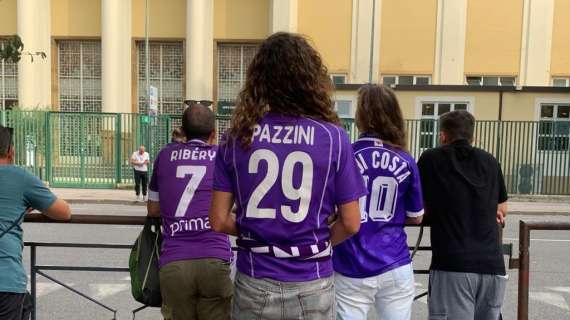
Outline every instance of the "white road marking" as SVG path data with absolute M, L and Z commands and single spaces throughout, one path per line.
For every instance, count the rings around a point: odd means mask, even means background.
M 106 283 L 104 284 L 91 284 L 89 285 L 91 292 L 94 292 L 93 297 L 94 299 L 101 300 L 126 290 L 130 289 L 130 284 L 116 284 Z
M 562 295 L 556 293 L 546 292 L 530 292 L 529 296 L 531 300 L 535 300 L 543 303 L 557 307 L 564 310 L 570 310 L 570 309 L 565 299 Z
M 529 240 L 539 242 L 570 242 L 570 239 L 549 239 L 535 238 L 537 239 L 532 238 Z M 503 240 L 512 241 L 519 241 L 519 239 L 517 238 L 503 238 Z
M 570 294 L 570 287 L 546 287 L 546 289 L 559 292 L 566 293 Z
M 47 295 L 51 293 L 60 290 L 65 288 L 55 283 L 47 282 L 49 283 L 43 282 L 38 282 L 36 285 L 36 295 L 37 297 L 41 297 Z M 29 282 L 28 285 L 28 291 L 32 290 L 31 289 Z M 67 285 L 73 286 L 73 284 L 69 284 Z

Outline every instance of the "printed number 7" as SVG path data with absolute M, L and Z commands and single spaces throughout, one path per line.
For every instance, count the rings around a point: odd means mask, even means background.
M 185 217 L 188 207 L 194 196 L 195 192 L 205 175 L 207 170 L 206 166 L 177 166 L 176 177 L 183 179 L 188 175 L 192 175 L 181 197 L 176 210 L 175 217 Z

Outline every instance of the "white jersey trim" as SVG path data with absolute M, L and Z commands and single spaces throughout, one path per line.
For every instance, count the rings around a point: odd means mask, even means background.
M 380 144 L 376 147 L 383 147 L 383 141 L 381 139 L 372 137 L 364 137 L 357 139 L 356 143 L 357 142 L 362 141 L 368 141 L 377 142 Z
M 339 148 L 337 163 L 337 170 L 335 171 L 339 172 L 340 170 L 341 155 L 342 151 L 341 134 L 339 129 L 337 126 L 337 132 Z
M 424 215 L 424 209 L 419 210 L 421 211 L 414 212 L 410 211 L 406 211 L 406 216 L 409 217 L 416 218 L 414 217 L 419 217 Z

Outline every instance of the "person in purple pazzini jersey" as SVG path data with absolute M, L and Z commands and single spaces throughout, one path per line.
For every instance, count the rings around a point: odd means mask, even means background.
M 360 225 L 358 199 L 366 193 L 365 186 L 356 166 L 347 134 L 340 126 L 331 99 L 331 83 L 320 56 L 302 36 L 277 32 L 262 43 L 248 70 L 246 82 L 233 115 L 230 129 L 220 147 L 216 165 L 210 221 L 214 230 L 238 236 L 237 272 L 232 313 L 233 319 L 333 319 L 335 315 L 334 291 L 331 246 L 341 242 L 358 231 Z M 339 221 L 330 227 L 326 222 L 337 209 L 339 213 Z M 235 200 L 237 208 L 236 216 L 230 213 Z
M 393 91 L 384 86 L 366 85 L 360 89 L 356 114 L 356 124 L 362 136 L 353 145 L 356 160 L 369 192 L 368 196 L 361 198 L 361 227 L 359 233 L 336 247 L 333 256 L 334 264 L 338 319 L 367 319 L 368 312 L 374 305 L 380 319 L 393 320 L 410 319 L 414 292 L 414 277 L 404 229 L 404 223 L 421 223 L 423 212 L 422 192 L 419 174 L 415 160 L 405 151 L 406 145 L 405 125 L 397 99 Z
M 161 292 L 164 301 L 163 314 L 166 319 L 230 319 L 230 311 L 232 294 L 232 285 L 230 277 L 230 259 L 232 255 L 228 236 L 211 230 L 208 213 L 212 196 L 212 189 L 215 159 L 217 154 L 217 146 L 210 145 L 215 141 L 215 115 L 207 107 L 197 104 L 185 109 L 182 120 L 186 143 L 171 143 L 161 150 L 156 159 L 150 186 L 148 210 L 150 216 L 160 216 L 163 228 L 163 241 L 159 260 Z

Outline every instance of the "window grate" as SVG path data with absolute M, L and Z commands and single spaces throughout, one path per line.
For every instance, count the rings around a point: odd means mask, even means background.
M 97 113 L 102 111 L 101 69 L 101 45 L 99 41 L 66 40 L 58 42 L 58 65 L 59 93 L 60 111 L 65 112 L 92 112 Z
M 240 91 L 245 81 L 248 67 L 258 50 L 258 45 L 252 44 L 218 44 L 218 55 L 217 59 L 218 63 L 217 95 L 218 105 L 218 111 L 222 113 L 231 113 L 229 112 L 235 104 Z M 229 108 L 227 111 L 223 108 Z
M 541 109 L 538 136 L 538 150 L 543 151 L 566 151 L 570 150 L 570 105 L 566 104 L 542 104 Z
M 8 110 L 14 108 L 18 103 L 18 89 L 17 84 L 18 72 L 17 63 L 2 61 L 0 61 L 0 110 Z M 5 41 L 0 40 L 0 48 L 4 48 Z
M 158 88 L 158 109 L 160 114 L 175 115 L 179 115 L 183 112 L 184 87 L 183 89 L 184 77 L 184 55 L 183 44 L 181 41 L 175 42 L 161 42 L 151 41 L 149 44 L 150 76 L 150 85 Z M 148 114 L 148 107 L 146 104 L 146 60 L 145 58 L 146 50 L 144 41 L 137 42 L 138 74 L 138 109 L 140 113 Z

